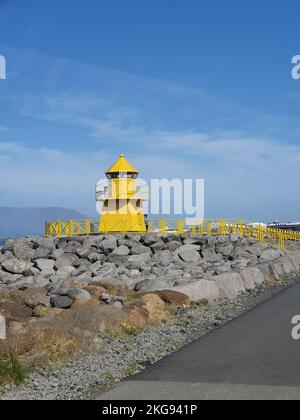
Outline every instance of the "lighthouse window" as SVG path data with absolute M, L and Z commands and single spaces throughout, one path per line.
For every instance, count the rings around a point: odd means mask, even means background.
M 108 179 L 136 179 L 138 175 L 139 174 L 134 173 L 120 172 L 116 173 L 108 173 L 106 174 Z

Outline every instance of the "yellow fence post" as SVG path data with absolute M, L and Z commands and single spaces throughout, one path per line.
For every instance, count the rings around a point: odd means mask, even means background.
M 238 224 L 238 234 L 240 235 L 244 235 L 244 221 L 242 220 L 240 220 Z
M 160 232 L 161 234 L 165 234 L 166 232 L 166 221 L 162 220 L 159 221 L 159 226 Z
M 204 234 L 204 222 L 203 222 L 199 224 L 199 234 L 202 235 Z
M 286 245 L 286 236 L 284 232 L 282 231 L 280 232 L 279 233 L 279 245 L 280 249 L 285 249 Z
M 61 224 L 58 220 L 58 222 L 56 222 L 55 229 L 56 236 L 59 237 L 61 236 Z
M 206 227 L 206 231 L 207 235 L 211 235 L 212 232 L 211 227 L 211 223 L 208 222 Z
M 178 220 L 180 221 L 177 221 L 177 231 L 178 235 L 179 235 L 183 234 L 184 230 L 184 222 L 182 220 Z
M 91 222 L 90 220 L 86 220 L 85 223 L 85 235 L 90 235 L 91 233 Z
M 220 230 L 220 234 L 224 236 L 226 235 L 226 225 L 224 220 L 222 220 L 219 222 Z

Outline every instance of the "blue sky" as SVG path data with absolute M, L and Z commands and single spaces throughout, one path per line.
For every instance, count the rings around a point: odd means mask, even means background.
M 291 78 L 291 58 L 300 52 L 299 22 L 300 4 L 293 0 L 280 1 L 196 0 L 130 0 L 90 1 L 68 0 L 36 1 L 0 0 L 0 53 L 7 58 L 7 81 L 0 80 L 0 206 L 66 206 L 90 213 L 94 211 L 94 184 L 121 152 L 139 169 L 143 178 L 204 178 L 206 182 L 206 217 L 243 217 L 253 220 L 299 220 L 300 198 L 298 192 L 300 172 L 300 82 Z

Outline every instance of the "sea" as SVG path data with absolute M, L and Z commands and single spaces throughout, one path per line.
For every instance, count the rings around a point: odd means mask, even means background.
M 0 239 L 0 246 L 4 245 L 4 240 L 2 239 Z

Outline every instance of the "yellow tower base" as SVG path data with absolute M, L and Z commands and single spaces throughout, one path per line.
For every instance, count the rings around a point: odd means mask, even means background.
M 107 201 L 103 207 L 102 213 L 100 219 L 100 225 L 99 229 L 101 233 L 116 232 L 133 232 L 144 233 L 146 232 L 146 228 L 143 210 L 137 203 L 136 199 L 121 199 L 116 202 L 115 198 Z M 116 204 L 119 208 L 115 208 Z

